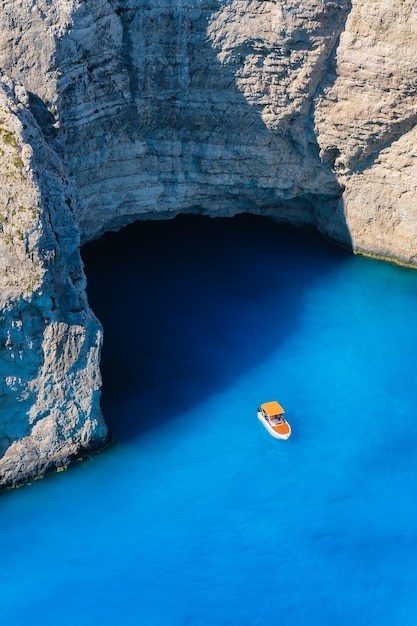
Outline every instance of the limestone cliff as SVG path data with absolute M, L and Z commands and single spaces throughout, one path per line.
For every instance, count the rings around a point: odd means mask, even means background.
M 328 74 L 323 93 L 317 100 L 315 108 L 316 131 L 322 161 L 330 164 L 338 179 L 345 189 L 340 205 L 355 250 L 373 253 L 413 264 L 417 264 L 417 211 L 416 196 L 417 186 L 416 135 L 417 113 L 416 87 L 417 83 L 417 7 L 411 0 L 393 3 L 388 0 L 378 0 L 370 2 L 353 2 L 335 57 L 333 72 Z M 330 225 L 325 230 L 337 238 L 334 228 Z
M 417 155 L 415 147 L 417 12 L 411 0 L 394 3 L 384 0 L 280 0 L 55 0 L 4 0 L 0 12 L 0 177 L 0 272 L 1 280 L 0 373 L 0 485 L 12 484 L 60 465 L 105 441 L 108 435 L 99 410 L 101 327 L 87 305 L 79 244 L 137 219 L 153 219 L 188 212 L 222 215 L 250 212 L 271 216 L 275 220 L 318 228 L 327 237 L 357 250 L 416 264 L 417 221 L 416 217 Z
M 100 379 L 99 363 L 102 329 L 86 303 L 85 284 L 79 252 L 79 233 L 70 209 L 73 193 L 62 159 L 47 142 L 29 109 L 30 99 L 24 88 L 14 85 L 11 80 L 3 77 L 0 81 L 0 325 L 0 468 L 1 484 L 8 485 L 43 473 L 51 468 L 63 466 L 86 451 L 103 445 L 107 437 L 107 430 L 100 413 L 99 402 Z

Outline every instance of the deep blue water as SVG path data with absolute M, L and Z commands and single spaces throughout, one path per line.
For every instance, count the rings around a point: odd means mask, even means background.
M 416 346 L 417 272 L 353 256 L 312 235 L 282 228 L 256 217 L 210 220 L 188 216 L 169 222 L 139 224 L 88 246 L 85 251 L 90 300 L 105 328 L 103 409 L 117 441 L 108 451 L 70 470 L 1 496 L 0 624 L 180 626 L 348 625 L 413 626 L 417 623 L 417 429 Z M 275 441 L 255 418 L 258 403 L 276 398 L 285 408 L 294 433 L 288 442 Z

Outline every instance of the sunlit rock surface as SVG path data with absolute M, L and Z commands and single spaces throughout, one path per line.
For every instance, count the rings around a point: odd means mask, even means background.
M 78 245 L 138 219 L 156 219 L 186 212 L 230 216 L 243 211 L 261 214 L 282 222 L 317 228 L 330 239 L 360 251 L 416 264 L 416 94 L 417 12 L 411 0 L 319 1 L 173 0 L 55 0 L 5 0 L 0 10 L 0 200 L 0 375 L 0 485 L 13 484 L 60 466 L 105 442 L 108 435 L 99 410 L 101 327 L 88 306 Z
M 416 134 L 417 112 L 416 90 L 417 80 L 417 7 L 411 0 L 395 3 L 385 0 L 353 2 L 335 55 L 333 71 L 329 71 L 323 93 L 316 101 L 315 110 L 316 131 L 322 160 L 331 166 L 339 181 L 346 189 L 340 201 L 354 250 L 373 253 L 413 264 L 417 264 L 417 214 L 416 195 L 417 187 Z M 329 225 L 328 233 L 334 236 L 334 227 Z
M 104 444 L 107 438 L 107 430 L 100 413 L 99 402 L 100 377 L 99 361 L 102 332 L 100 325 L 87 305 L 85 294 L 85 283 L 79 252 L 79 234 L 70 208 L 74 191 L 68 180 L 66 169 L 61 158 L 49 145 L 28 108 L 30 99 L 23 87 L 15 86 L 10 79 L 0 80 L 0 311 L 0 475 L 2 485 L 13 484 L 67 464 L 70 460 Z

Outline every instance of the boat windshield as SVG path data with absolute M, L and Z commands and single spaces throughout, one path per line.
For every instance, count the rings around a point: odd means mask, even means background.
M 276 424 L 281 423 L 285 420 L 284 419 L 283 415 L 277 415 L 269 417 L 269 419 L 272 423 Z

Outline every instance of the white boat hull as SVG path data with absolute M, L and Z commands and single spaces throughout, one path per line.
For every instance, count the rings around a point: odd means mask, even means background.
M 267 421 L 259 410 L 257 413 L 258 418 L 262 424 L 266 429 L 274 438 L 283 440 L 287 440 L 291 435 L 291 428 L 287 421 L 286 423 L 288 427 L 289 431 L 289 432 L 284 434 L 277 432 L 273 427 L 268 420 Z

